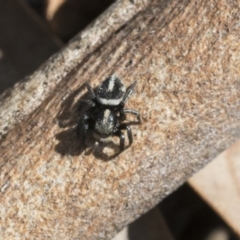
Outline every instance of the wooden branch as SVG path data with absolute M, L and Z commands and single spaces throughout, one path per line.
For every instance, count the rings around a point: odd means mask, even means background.
M 24 83 L 16 85 L 14 89 L 2 96 L 1 115 L 1 129 L 8 127 L 1 143 L 0 177 L 1 189 L 0 207 L 1 215 L 0 223 L 1 227 L 0 234 L 3 239 L 15 238 L 46 239 L 109 239 L 124 226 L 152 207 L 181 184 L 238 138 L 240 134 L 240 90 L 240 75 L 239 40 L 240 36 L 239 5 L 237 0 L 173 1 L 167 3 L 150 2 L 147 8 L 130 20 L 116 32 L 102 39 L 106 24 L 109 20 L 107 11 L 100 19 L 105 19 L 99 34 L 92 32 L 90 50 L 86 50 L 89 44 L 78 45 L 78 38 L 64 50 L 50 60 Z M 78 108 L 78 99 L 84 95 L 85 91 L 82 85 L 88 79 L 94 87 L 113 73 L 120 75 L 127 86 L 137 79 L 136 92 L 128 102 L 127 107 L 140 110 L 143 122 L 141 126 L 133 126 L 134 142 L 132 146 L 113 159 L 108 158 L 117 147 L 102 149 L 101 145 L 92 150 L 83 150 L 77 137 L 75 127 L 81 114 Z M 17 108 L 20 112 L 18 116 L 9 118 Z M 85 32 L 97 30 L 94 26 Z M 134 3 L 128 2 L 129 6 Z
M 189 179 L 189 183 L 191 186 L 221 217 L 235 232 L 240 238 L 240 224 L 239 220 L 240 204 L 239 190 L 240 182 L 240 174 L 239 176 L 240 168 L 239 160 L 240 158 L 240 140 L 239 140 L 219 156 L 207 166 Z

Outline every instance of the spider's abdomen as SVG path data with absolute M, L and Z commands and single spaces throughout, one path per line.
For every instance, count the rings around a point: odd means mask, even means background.
M 98 115 L 95 123 L 94 130 L 103 137 L 106 137 L 112 134 L 113 134 L 115 126 L 116 120 L 116 118 L 114 114 L 111 110 L 107 109 L 100 111 Z
M 115 76 L 110 76 L 112 77 L 107 78 L 99 87 L 97 90 L 97 100 L 101 105 L 110 106 L 118 106 L 122 101 L 124 97 L 126 90 L 125 86 L 123 84 L 120 79 Z

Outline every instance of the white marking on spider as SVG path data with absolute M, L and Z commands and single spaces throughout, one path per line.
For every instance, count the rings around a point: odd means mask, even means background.
M 107 143 L 111 141 L 112 140 L 112 136 L 109 136 L 106 138 L 101 137 L 100 135 L 95 132 L 93 132 L 93 137 L 97 140 L 103 143 Z
M 121 90 L 124 94 L 126 91 L 126 90 L 125 86 L 123 86 L 122 85 Z
M 108 109 L 107 108 L 104 112 L 103 121 L 103 125 L 106 125 L 107 124 L 110 113 L 110 110 Z
M 107 99 L 101 98 L 100 97 L 99 102 L 104 105 L 116 106 L 120 104 L 122 100 L 122 98 L 118 99 Z
M 109 82 L 108 88 L 108 92 L 112 92 L 115 85 L 115 78 L 116 80 L 115 76 L 111 76 Z

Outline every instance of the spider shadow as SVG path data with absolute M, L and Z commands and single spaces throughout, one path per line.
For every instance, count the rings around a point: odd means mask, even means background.
M 93 155 L 98 159 L 105 161 L 108 161 L 113 159 L 118 156 L 121 152 L 116 151 L 119 151 L 119 146 L 112 141 L 111 141 L 107 143 L 103 143 L 96 145 L 93 140 L 87 143 L 92 143 L 87 145 L 89 146 L 85 146 L 79 141 L 77 133 L 77 129 L 73 127 L 67 130 L 61 132 L 56 135 L 56 139 L 60 142 L 55 146 L 55 150 L 63 156 L 69 155 L 72 156 L 78 156 L 84 153 L 85 156 Z M 114 154 L 110 156 L 105 153 L 103 151 L 105 147 L 111 148 L 112 151 L 116 152 Z
M 85 110 L 85 107 L 80 105 L 79 101 L 87 98 L 88 93 L 82 94 L 85 88 L 85 84 L 82 84 L 78 89 L 71 94 L 61 103 L 59 111 L 56 118 L 57 123 L 59 127 L 62 131 L 55 135 L 55 137 L 58 141 L 55 147 L 55 151 L 61 154 L 62 156 L 67 155 L 76 156 L 81 154 L 85 150 L 78 138 L 76 128 L 78 121 L 82 115 Z
M 84 112 L 89 108 L 80 101 L 89 99 L 89 92 L 83 93 L 86 87 L 83 83 L 78 89 L 67 97 L 62 103 L 60 107 L 60 110 L 57 116 L 57 121 L 59 128 L 63 130 L 54 136 L 58 141 L 55 147 L 55 151 L 59 153 L 63 156 L 69 155 L 72 156 L 79 156 L 84 152 L 85 155 L 93 154 L 96 158 L 105 161 L 109 161 L 115 158 L 125 150 L 130 146 L 125 147 L 123 151 L 120 151 L 119 145 L 112 141 L 105 143 L 100 143 L 96 146 L 96 142 L 93 138 L 91 133 L 89 131 L 89 144 L 85 147 L 81 142 L 77 133 L 77 125 Z M 113 154 L 109 155 L 104 152 L 105 147 L 109 148 Z M 130 125 L 135 125 L 139 124 L 137 121 L 125 122 Z

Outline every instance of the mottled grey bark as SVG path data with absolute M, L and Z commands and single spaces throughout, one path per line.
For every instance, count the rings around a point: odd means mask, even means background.
M 176 1 L 166 2 L 149 2 L 148 6 L 132 18 L 128 16 L 126 24 L 122 26 L 124 13 L 128 10 L 134 15 L 138 8 L 134 8 L 134 1 L 124 2 L 126 9 L 119 2 L 118 15 L 114 15 L 111 9 L 100 17 L 101 23 L 93 25 L 82 34 L 82 40 L 77 38 L 65 49 L 50 60 L 24 83 L 17 86 L 7 94 L 2 96 L 1 121 L 5 135 L 0 145 L 1 161 L 0 181 L 1 185 L 0 215 L 1 235 L 4 239 L 21 237 L 44 239 L 109 239 L 124 226 L 151 208 L 227 147 L 240 136 L 240 100 L 240 67 L 239 41 L 240 35 L 239 4 L 237 0 Z M 127 86 L 136 79 L 137 85 L 135 93 L 127 103 L 127 107 L 139 110 L 142 116 L 142 125 L 133 125 L 134 142 L 132 146 L 113 159 L 108 156 L 118 150 L 116 138 L 110 147 L 102 149 L 102 144 L 90 150 L 83 149 L 76 135 L 75 127 L 82 112 L 78 108 L 78 99 L 86 93 L 82 85 L 87 79 L 94 86 L 113 73 L 120 75 Z M 108 35 L 103 34 L 111 19 L 121 22 L 118 30 Z M 15 114 L 18 109 L 20 115 L 13 118 L 8 117 Z M 10 107 L 12 101 L 15 105 Z

